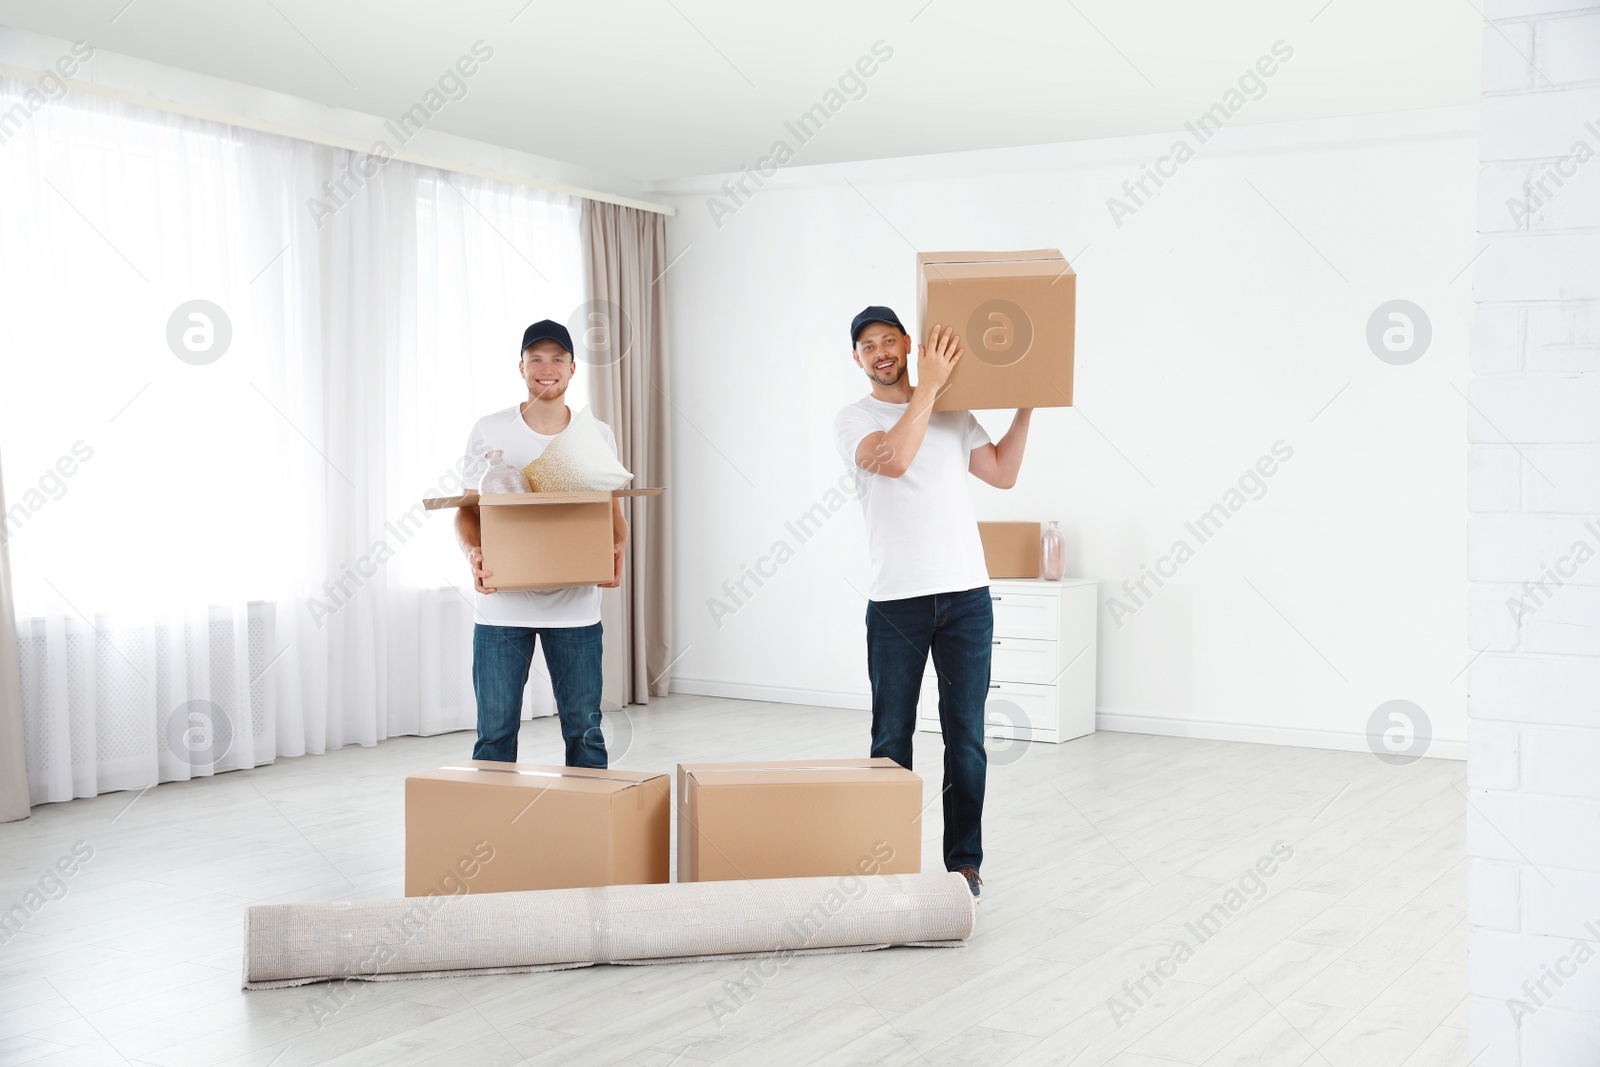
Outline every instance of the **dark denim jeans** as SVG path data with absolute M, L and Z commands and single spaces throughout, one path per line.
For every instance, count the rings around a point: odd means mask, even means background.
M 478 708 L 478 738 L 472 758 L 515 763 L 523 697 L 536 640 L 542 640 L 556 701 L 565 748 L 566 766 L 607 768 L 607 754 L 601 727 L 602 657 L 602 624 L 588 626 L 536 628 L 475 624 L 473 646 L 473 678 Z
M 988 586 L 890 601 L 869 601 L 867 615 L 868 665 L 872 694 L 872 757 L 888 757 L 912 770 L 912 743 L 924 670 L 930 651 L 938 679 L 939 715 L 944 742 L 943 840 L 945 869 L 982 868 L 981 825 L 988 757 L 984 747 L 984 713 L 990 678 L 993 614 Z

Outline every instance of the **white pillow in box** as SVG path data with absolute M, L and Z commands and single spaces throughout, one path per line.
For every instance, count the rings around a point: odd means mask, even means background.
M 554 438 L 539 457 L 524 468 L 523 472 L 533 492 L 565 492 L 610 491 L 624 488 L 634 476 L 622 466 L 589 410 L 585 408 L 572 416 L 567 427 Z

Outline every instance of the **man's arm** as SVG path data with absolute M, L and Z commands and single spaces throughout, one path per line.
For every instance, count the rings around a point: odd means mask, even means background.
M 855 457 L 857 465 L 868 472 L 898 478 L 908 470 L 924 440 L 934 401 L 963 350 L 952 328 L 946 326 L 942 330 L 936 325 L 930 333 L 931 353 L 926 345 L 918 345 L 918 382 L 906 412 L 889 431 L 879 431 L 868 435 L 858 444 Z
M 1032 409 L 1019 409 L 1008 432 L 997 442 L 983 445 L 971 452 L 969 462 L 969 472 L 991 486 L 1002 489 L 1014 488 L 1023 457 Z
M 933 391 L 917 390 L 908 406 L 907 411 L 889 431 L 877 431 L 863 438 L 857 447 L 855 458 L 857 466 L 871 473 L 897 478 L 906 472 L 924 440 L 934 398 Z
M 457 510 L 455 524 L 459 542 L 466 553 L 474 576 L 476 590 L 481 593 L 493 593 L 497 589 L 485 585 L 485 579 L 492 576 L 492 572 L 482 569 L 481 530 L 479 507 L 475 504 L 461 506 Z
M 620 498 L 613 497 L 613 511 L 612 518 L 614 549 L 614 580 L 608 583 L 599 583 L 599 588 L 616 588 L 620 586 L 622 576 L 624 551 L 628 534 L 628 525 L 623 515 Z

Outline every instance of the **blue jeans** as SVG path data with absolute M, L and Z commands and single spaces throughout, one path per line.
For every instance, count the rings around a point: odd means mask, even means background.
M 912 770 L 912 742 L 924 669 L 930 652 L 938 679 L 939 715 L 944 742 L 943 845 L 946 870 L 982 867 L 981 822 L 988 759 L 984 746 L 984 713 L 989 687 L 994 613 L 987 585 L 970 590 L 867 603 L 868 668 L 872 693 L 872 757 L 887 757 Z
M 536 628 L 475 624 L 473 644 L 473 678 L 478 710 L 478 738 L 472 758 L 515 763 L 524 692 L 536 640 L 542 640 L 565 743 L 566 766 L 607 768 L 607 754 L 601 728 L 602 656 L 602 626 L 598 622 L 589 626 Z

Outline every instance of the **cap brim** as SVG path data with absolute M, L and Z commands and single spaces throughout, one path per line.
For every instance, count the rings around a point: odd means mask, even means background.
M 852 335 L 852 343 L 856 342 L 859 338 L 859 334 L 869 326 L 875 324 L 891 325 L 903 333 L 907 333 L 902 324 L 894 320 L 886 319 L 870 319 L 859 324 L 855 329 Z

